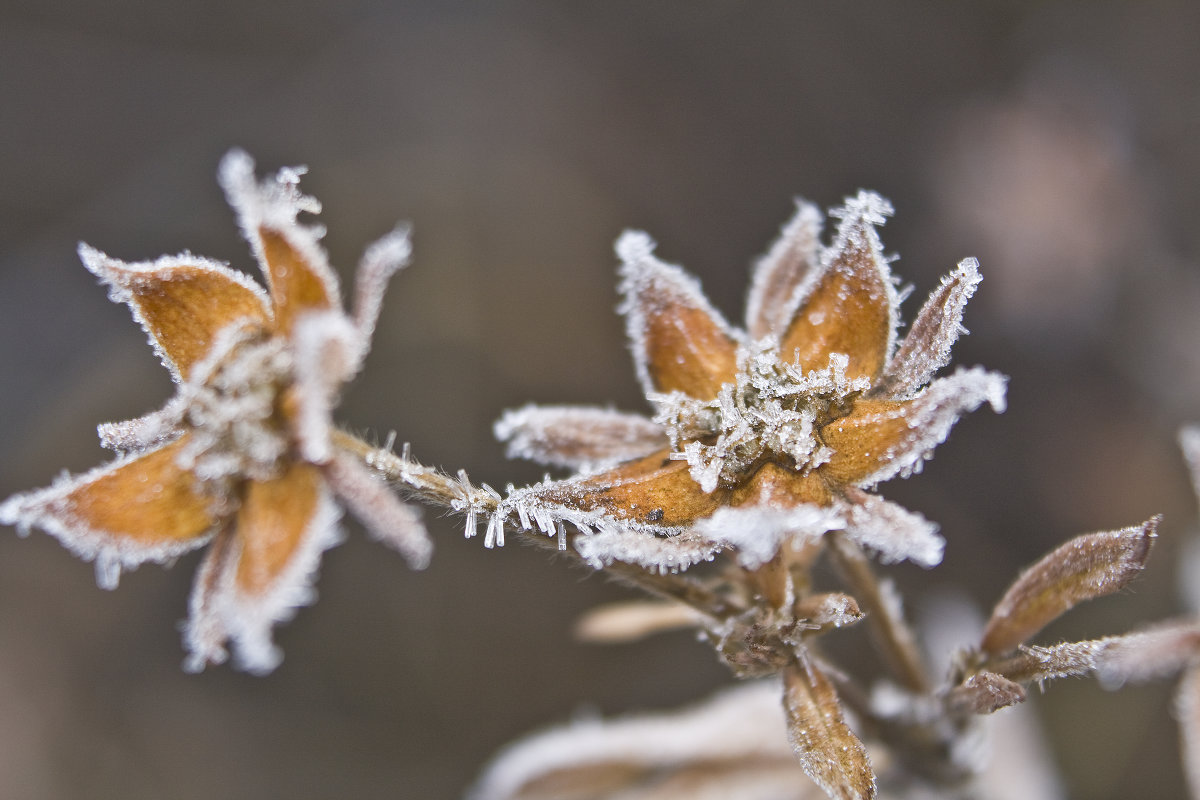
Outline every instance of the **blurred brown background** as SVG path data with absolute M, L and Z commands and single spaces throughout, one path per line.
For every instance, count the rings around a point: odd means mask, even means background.
M 241 2 L 4 2 L 0 19 L 0 496 L 48 483 L 63 467 L 77 472 L 103 460 L 93 426 L 153 409 L 171 390 L 127 310 L 110 304 L 73 253 L 79 239 L 130 261 L 189 250 L 254 268 L 213 179 L 221 153 L 244 146 L 265 169 L 308 163 L 307 190 L 324 201 L 330 256 L 346 278 L 364 245 L 403 218 L 415 224 L 415 265 L 393 281 L 371 357 L 338 414 L 348 425 L 410 440 L 418 457 L 499 486 L 540 478 L 538 467 L 504 461 L 489 426 L 503 409 L 530 401 L 598 403 L 643 410 L 617 316 L 611 241 L 627 225 L 651 231 L 664 257 L 693 269 L 723 312 L 739 321 L 748 268 L 790 214 L 797 193 L 828 207 L 860 187 L 879 189 L 898 209 L 882 236 L 914 294 L 905 317 L 960 257 L 979 256 L 985 277 L 957 352 L 959 364 L 982 363 L 1012 376 L 1008 413 L 979 412 L 962 422 L 921 476 L 882 487 L 885 494 L 941 522 L 949 545 L 940 569 L 895 568 L 915 610 L 925 592 L 955 584 L 981 605 L 995 599 L 1019 567 L 1068 536 L 1167 514 L 1159 552 L 1135 590 L 1076 613 L 1047 636 L 1096 637 L 1179 609 L 1175 555 L 1194 531 L 1195 502 L 1173 439 L 1179 423 L 1200 418 L 1200 55 L 1200 6 L 1192 2 L 527 3 Z M 275 675 L 256 679 L 221 668 L 186 676 L 177 632 L 197 558 L 127 574 L 112 594 L 50 537 L 0 532 L 0 798 L 457 797 L 495 749 L 518 734 L 580 712 L 672 707 L 729 680 L 708 649 L 682 634 L 611 650 L 572 643 L 568 627 L 581 610 L 627 592 L 516 545 L 495 553 L 462 538 L 458 520 L 432 518 L 438 553 L 422 574 L 357 533 L 324 560 L 317 605 L 277 632 L 287 658 Z M 1072 798 L 1181 797 L 1168 685 L 1108 693 L 1085 681 L 1060 684 L 1039 702 Z

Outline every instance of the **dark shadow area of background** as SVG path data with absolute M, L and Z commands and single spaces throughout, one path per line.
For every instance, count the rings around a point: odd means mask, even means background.
M 900 276 L 916 287 L 905 317 L 960 257 L 978 256 L 984 275 L 956 361 L 989 365 L 1012 376 L 1008 413 L 979 412 L 962 422 L 921 476 L 883 486 L 883 493 L 941 523 L 949 545 L 943 567 L 894 569 L 915 608 L 927 589 L 958 585 L 980 605 L 995 599 L 1019 567 L 1068 536 L 1167 514 L 1158 553 L 1136 589 L 1074 614 L 1048 637 L 1101 636 L 1179 609 L 1176 554 L 1194 532 L 1195 502 L 1173 439 L 1179 423 L 1200 418 L 1200 90 L 1200 7 L 1193 3 L 465 3 L 8 2 L 0 19 L 0 496 L 48 483 L 61 469 L 82 470 L 102 460 L 93 426 L 156 408 L 171 386 L 125 309 L 110 304 L 73 253 L 79 239 L 129 261 L 188 250 L 254 269 L 213 178 L 222 152 L 246 147 L 265 169 L 310 164 L 304 187 L 324 201 L 328 251 L 346 279 L 366 243 L 405 219 L 415 225 L 415 264 L 393 282 L 366 370 L 348 390 L 338 418 L 359 431 L 398 432 L 420 458 L 499 486 L 539 479 L 539 468 L 505 461 L 489 427 L 503 409 L 528 402 L 587 402 L 643 411 L 618 319 L 611 242 L 625 226 L 651 231 L 664 258 L 687 265 L 730 319 L 739 320 L 748 270 L 802 195 L 826 207 L 863 186 L 881 191 L 898 209 L 882 235 Z M 453 797 L 460 793 L 494 750 L 517 735 L 579 712 L 673 707 L 729 680 L 708 649 L 682 634 L 609 650 L 571 642 L 570 622 L 595 603 L 630 596 L 623 590 L 515 545 L 494 553 L 462 538 L 458 520 L 430 518 L 438 553 L 422 574 L 357 533 L 324 559 L 317 604 L 277 631 L 287 659 L 265 680 L 220 669 L 186 676 L 177 634 L 197 556 L 127 574 L 111 594 L 49 536 L 0 534 L 0 797 L 17 798 Z M 1173 797 L 1183 794 L 1167 685 L 1111 694 L 1081 681 L 1055 687 L 1039 704 L 1072 798 Z

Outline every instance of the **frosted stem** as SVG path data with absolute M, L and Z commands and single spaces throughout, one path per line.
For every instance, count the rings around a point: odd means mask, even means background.
M 874 572 L 869 561 L 859 546 L 840 533 L 834 533 L 827 536 L 837 569 L 864 611 L 876 646 L 884 657 L 895 677 L 906 689 L 923 694 L 931 691 L 926 671 L 912 632 L 901 616 L 900 610 Z

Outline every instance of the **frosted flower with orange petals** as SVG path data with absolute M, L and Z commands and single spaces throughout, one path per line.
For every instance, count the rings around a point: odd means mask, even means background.
M 678 267 L 658 260 L 648 235 L 628 232 L 618 241 L 625 315 L 638 377 L 655 412 L 652 419 L 609 410 L 530 406 L 507 413 L 495 426 L 511 455 L 578 469 L 579 475 L 515 491 L 504 503 L 546 531 L 554 520 L 571 522 L 589 534 L 576 537 L 575 548 L 596 567 L 620 560 L 658 571 L 676 571 L 730 548 L 744 567 L 755 569 L 773 558 L 784 542 L 815 542 L 827 531 L 840 530 L 887 561 L 909 560 L 927 567 L 940 563 L 944 543 L 931 522 L 868 491 L 880 482 L 917 471 L 961 415 L 985 402 L 1002 411 L 1005 398 L 1004 376 L 973 367 L 935 380 L 961 330 L 962 309 L 980 280 L 975 259 L 963 260 L 932 294 L 901 343 L 897 343 L 899 294 L 875 229 L 891 214 L 890 203 L 863 191 L 832 213 L 841 220 L 831 246 L 820 245 L 820 213 L 804 203 L 769 253 L 756 266 L 748 303 L 746 331 L 730 326 L 705 298 L 697 281 Z
M 79 251 L 85 266 L 109 287 L 111 299 L 128 304 L 179 388 L 162 410 L 131 421 L 100 426 L 101 443 L 119 454 L 114 461 L 41 490 L 12 497 L 0 506 L 0 522 L 49 532 L 80 557 L 95 561 L 99 585 L 114 589 L 122 569 L 148 561 L 163 562 L 206 544 L 211 545 L 195 579 L 184 636 L 190 670 L 226 660 L 231 642 L 239 665 L 253 672 L 271 671 L 281 658 L 271 639 L 272 626 L 314 599 L 312 583 L 322 552 L 340 541 L 341 505 L 350 509 L 373 536 L 395 547 L 415 569 L 426 565 L 432 548 L 416 510 L 400 501 L 357 460 L 334 446 L 331 412 L 342 384 L 357 373 L 367 352 L 387 279 L 407 262 L 411 250 L 406 229 L 398 229 L 369 248 L 359 266 L 353 314 L 344 312 L 338 281 L 319 242 L 324 230 L 298 222 L 300 212 L 319 213 L 320 204 L 297 189 L 301 169 L 282 169 L 275 178 L 258 182 L 250 156 L 234 150 L 221 162 L 220 181 L 266 279 L 268 290 L 222 263 L 187 254 L 129 265 L 82 244 Z

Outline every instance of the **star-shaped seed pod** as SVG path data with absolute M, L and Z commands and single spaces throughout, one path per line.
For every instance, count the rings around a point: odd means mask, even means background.
M 570 521 L 590 534 L 576 538 L 576 549 L 596 566 L 622 561 L 661 571 L 676 571 L 732 547 L 743 567 L 756 568 L 774 558 L 783 542 L 815 542 L 829 530 L 841 530 L 888 562 L 907 559 L 927 567 L 940 563 L 944 543 L 931 522 L 868 491 L 880 482 L 918 471 L 960 416 L 987 401 L 999 412 L 1005 403 L 1005 377 L 976 367 L 933 380 L 961 332 L 962 309 L 980 281 L 976 260 L 964 259 L 930 296 L 903 340 L 897 344 L 899 294 L 875 229 L 893 212 L 887 200 L 863 191 L 830 214 L 841 219 L 831 246 L 820 245 L 820 212 L 803 202 L 775 245 L 755 268 L 748 302 L 746 331 L 730 326 L 705 298 L 697 281 L 678 267 L 658 260 L 648 235 L 630 231 L 617 242 L 624 312 L 639 380 L 655 412 L 652 418 L 605 409 L 531 406 L 506 413 L 495 427 L 513 455 L 579 471 L 576 476 L 515 491 L 502 506 L 548 530 L 550 521 Z
M 95 561 L 99 585 L 115 588 L 121 571 L 147 561 L 163 562 L 208 543 L 210 548 L 196 576 L 184 636 L 190 670 L 225 661 L 232 642 L 239 665 L 252 672 L 270 672 L 281 658 L 270 637 L 273 625 L 313 599 L 312 581 L 323 551 L 340 541 L 340 505 L 350 508 L 373 536 L 397 548 L 415 569 L 426 565 L 432 548 L 416 510 L 400 501 L 357 460 L 334 446 L 331 412 L 342 384 L 358 372 L 368 349 L 387 279 L 409 260 L 408 230 L 400 228 L 367 249 L 358 270 L 354 313 L 344 312 L 337 279 L 319 242 L 324 229 L 299 223 L 298 213 L 319 213 L 320 204 L 297 189 L 302 169 L 283 169 L 275 178 L 257 182 L 251 157 L 234 150 L 221 162 L 220 181 L 265 277 L 268 290 L 224 264 L 186 253 L 145 263 L 125 263 L 81 244 L 83 264 L 108 286 L 112 300 L 127 303 L 177 385 L 177 394 L 159 411 L 132 421 L 99 426 L 102 443 L 119 454 L 116 460 L 38 491 L 15 496 L 0 505 L 0 523 L 46 530 L 81 558 Z

